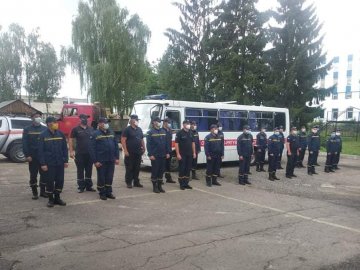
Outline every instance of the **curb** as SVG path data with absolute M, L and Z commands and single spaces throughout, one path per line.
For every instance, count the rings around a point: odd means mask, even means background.
M 355 160 L 360 160 L 360 156 L 356 155 L 341 154 L 341 157 L 339 158 L 343 158 Z M 319 156 L 326 156 L 326 152 L 321 152 L 320 151 Z

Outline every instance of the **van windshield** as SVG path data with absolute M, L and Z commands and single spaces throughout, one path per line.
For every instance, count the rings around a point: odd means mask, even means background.
M 138 115 L 139 119 L 139 127 L 145 132 L 150 128 L 151 120 L 152 117 L 160 117 L 161 119 L 163 106 L 161 104 L 147 103 L 145 104 L 135 104 L 134 106 L 131 114 L 135 114 Z

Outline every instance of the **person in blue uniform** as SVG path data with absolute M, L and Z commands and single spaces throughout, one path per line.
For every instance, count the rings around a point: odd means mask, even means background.
M 172 144 L 173 132 L 171 124 L 171 119 L 169 118 L 165 118 L 163 121 L 163 128 L 165 129 L 166 133 L 166 139 L 168 146 L 170 150 L 169 154 L 165 161 L 165 175 L 166 183 L 177 183 L 172 179 L 171 172 L 171 160 Z
M 237 139 L 237 151 L 239 158 L 239 184 L 242 185 L 248 184 L 248 185 L 252 184 L 249 181 L 248 177 L 250 170 L 250 164 L 251 158 L 253 154 L 253 137 L 250 131 L 250 127 L 246 124 L 243 128 L 243 132 Z
M 218 131 L 218 126 L 214 124 L 210 126 L 210 134 L 207 135 L 204 140 L 204 145 L 205 153 L 207 161 L 206 172 L 206 185 L 210 187 L 213 185 L 221 186 L 217 179 L 220 169 L 221 160 L 223 159 L 224 155 L 224 150 L 222 146 L 222 140 L 219 136 Z
M 309 154 L 308 159 L 308 175 L 310 175 L 317 174 L 315 170 L 315 167 L 317 163 L 317 158 L 319 153 L 320 147 L 320 136 L 318 132 L 318 126 L 314 126 L 311 131 L 311 132 L 308 136 L 308 150 Z
M 280 156 L 278 159 L 278 162 L 277 169 L 283 169 L 283 167 L 281 165 L 283 153 L 285 145 L 285 136 L 283 132 L 284 132 L 283 126 L 279 126 L 279 139 L 281 143 L 281 147 Z
M 97 187 L 99 194 L 101 200 L 115 199 L 112 188 L 115 165 L 119 165 L 119 151 L 118 142 L 113 131 L 109 127 L 108 119 L 101 117 L 98 122 L 98 129 L 94 131 L 90 138 L 90 151 L 89 151 L 92 162 L 96 168 L 97 172 Z
M 93 128 L 88 125 L 88 116 L 84 114 L 79 114 L 80 121 L 79 125 L 73 128 L 70 134 L 69 143 L 69 147 L 70 157 L 75 160 L 75 162 L 77 169 L 77 176 L 78 192 L 83 194 L 84 190 L 94 192 L 96 191 L 93 187 L 92 175 L 93 163 L 92 163 L 89 151 L 90 147 L 90 138 L 93 132 L 94 132 Z M 76 143 L 76 149 L 74 149 L 74 140 Z
M 336 135 L 336 131 L 333 131 L 328 139 L 326 143 L 326 152 L 327 152 L 325 168 L 324 171 L 327 173 L 331 172 L 335 172 L 335 170 L 333 168 L 336 160 L 336 156 L 340 150 L 340 146 L 337 139 Z
M 41 121 L 42 121 L 40 113 L 35 113 L 31 115 L 32 120 L 32 124 L 24 129 L 23 134 L 22 140 L 23 150 L 24 155 L 29 165 L 30 179 L 29 183 L 32 191 L 32 199 L 34 200 L 38 199 L 39 194 L 37 189 L 38 183 L 37 176 L 40 175 L 39 181 L 40 191 L 40 196 L 45 198 L 49 198 L 48 197 L 45 191 L 46 184 L 46 180 L 44 178 L 44 173 L 41 168 L 38 156 L 38 149 L 39 137 L 41 133 L 46 130 L 45 126 L 41 125 Z
M 261 172 L 265 172 L 264 167 L 265 161 L 265 157 L 267 146 L 267 136 L 265 132 L 266 131 L 265 128 L 261 128 L 261 130 L 256 136 L 256 148 L 257 146 L 256 155 L 256 171 Z
M 304 168 L 303 162 L 305 154 L 307 147 L 307 137 L 308 137 L 305 126 L 302 126 L 300 132 L 298 133 L 299 143 L 299 154 L 297 162 L 297 167 L 300 168 Z
M 199 134 L 197 130 L 197 125 L 196 121 L 191 121 L 191 124 L 190 129 L 192 133 L 194 140 L 195 144 L 196 156 L 193 160 L 192 165 L 192 177 L 190 177 L 194 180 L 199 180 L 199 179 L 196 174 L 198 161 L 198 156 L 201 151 L 201 148 Z
M 297 135 L 297 129 L 296 127 L 292 127 L 289 135 L 286 140 L 287 157 L 286 174 L 286 178 L 292 179 L 290 178 L 294 177 L 298 177 L 294 174 L 294 171 L 298 157 L 299 153 L 299 139 Z
M 334 170 L 338 170 L 339 169 L 338 165 L 340 160 L 340 154 L 342 151 L 342 145 L 341 130 L 339 129 L 337 129 L 335 135 L 336 135 L 336 139 L 339 149 L 339 150 L 335 156 L 334 161 L 333 168 Z
M 218 135 L 221 139 L 222 140 L 222 144 L 223 152 L 225 152 L 225 139 L 223 129 L 222 123 L 220 122 L 217 123 L 218 131 Z M 221 172 L 222 162 L 223 158 L 220 163 L 219 173 L 218 174 L 218 178 L 224 178 L 224 177 Z
M 47 204 L 48 207 L 52 207 L 56 204 L 57 205 L 65 206 L 66 204 L 60 197 L 64 184 L 64 168 L 68 168 L 68 150 L 65 136 L 62 132 L 58 130 L 58 125 L 57 121 L 54 117 L 50 116 L 46 118 L 46 123 L 48 128 L 40 134 L 39 139 L 39 144 L 38 153 L 39 161 L 41 165 L 41 169 L 45 172 L 46 186 L 46 191 L 48 195 L 49 200 Z
M 194 138 L 190 129 L 190 120 L 183 120 L 183 128 L 177 132 L 175 139 L 175 149 L 177 157 L 179 164 L 179 176 L 178 180 L 180 185 L 180 189 L 182 190 L 189 189 L 193 188 L 189 185 L 191 166 L 192 168 L 192 162 L 196 155 L 196 150 L 195 145 Z
M 282 143 L 279 137 L 279 128 L 275 127 L 277 128 L 274 128 L 274 134 L 269 137 L 268 142 L 268 163 L 269 161 L 268 167 L 268 171 L 269 175 L 268 179 L 271 181 L 277 180 L 281 180 L 276 176 L 276 173 L 278 165 L 278 161 L 280 157 L 281 149 L 281 145 Z
M 143 138 L 143 132 L 139 125 L 139 119 L 137 115 L 131 115 L 129 120 L 130 125 L 123 130 L 121 137 L 121 142 L 125 158 L 124 159 L 125 167 L 126 171 L 125 176 L 125 181 L 128 188 L 137 187 L 142 188 L 143 186 L 140 182 L 139 175 L 142 156 L 145 152 L 145 144 Z
M 147 147 L 148 156 L 151 161 L 151 179 L 153 187 L 153 193 L 165 193 L 165 191 L 162 187 L 163 183 L 163 177 L 165 166 L 165 160 L 171 156 L 169 154 L 171 150 L 167 141 L 167 133 L 165 129 L 161 127 L 161 120 L 159 117 L 155 117 L 152 121 L 152 129 L 149 130 L 147 134 L 147 144 L 146 149 Z

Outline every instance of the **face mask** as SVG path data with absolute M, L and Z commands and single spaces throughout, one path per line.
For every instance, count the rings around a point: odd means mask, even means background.
M 221 130 L 223 129 L 221 125 L 218 129 L 219 131 L 223 131 Z
M 315 133 L 318 131 L 316 129 L 312 129 L 312 132 Z
M 301 129 L 302 132 L 306 132 L 306 129 Z
M 168 127 L 169 128 L 171 128 L 171 124 L 169 122 Z
M 342 134 L 339 132 L 334 133 L 338 136 L 340 136 Z
M 155 121 L 154 125 L 156 128 L 160 128 L 161 124 L 162 123 L 156 122 Z
M 186 124 L 188 125 L 185 125 L 185 129 L 189 130 L 190 128 L 190 124 Z
M 245 129 L 244 134 L 250 134 L 251 133 L 250 130 L 246 130 Z
M 138 121 L 134 121 L 134 125 L 137 126 L 139 125 L 139 122 Z
M 337 135 L 333 133 L 332 133 L 331 136 L 331 138 L 333 138 Z
M 264 133 L 265 133 L 265 129 L 262 129 L 261 132 Z
M 193 128 L 194 128 L 195 131 L 197 128 L 196 124 Z
M 105 130 L 109 129 L 109 124 L 107 123 L 106 122 L 103 126 L 103 127 Z
M 59 124 L 57 123 L 52 123 L 51 125 L 51 129 L 54 130 L 58 130 L 59 126 Z
M 273 133 L 276 135 L 279 135 L 279 132 L 278 131 Z
M 81 119 L 81 124 L 83 125 L 87 125 L 87 119 Z
M 215 136 L 216 135 L 218 134 L 218 130 L 216 128 L 214 131 Z
M 34 118 L 33 122 L 34 120 L 34 124 L 39 125 L 40 125 L 42 119 L 39 117 L 35 117 L 37 118 Z
M 293 135 L 297 135 L 297 131 L 293 131 L 293 133 L 292 131 Z

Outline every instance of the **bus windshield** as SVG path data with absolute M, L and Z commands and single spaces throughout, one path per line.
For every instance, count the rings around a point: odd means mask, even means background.
M 152 117 L 156 117 L 157 116 L 161 118 L 162 114 L 162 105 L 160 104 L 148 103 L 142 104 L 135 104 L 134 106 L 131 114 L 135 114 L 138 115 L 139 119 L 139 127 L 145 132 L 150 128 L 151 120 Z

